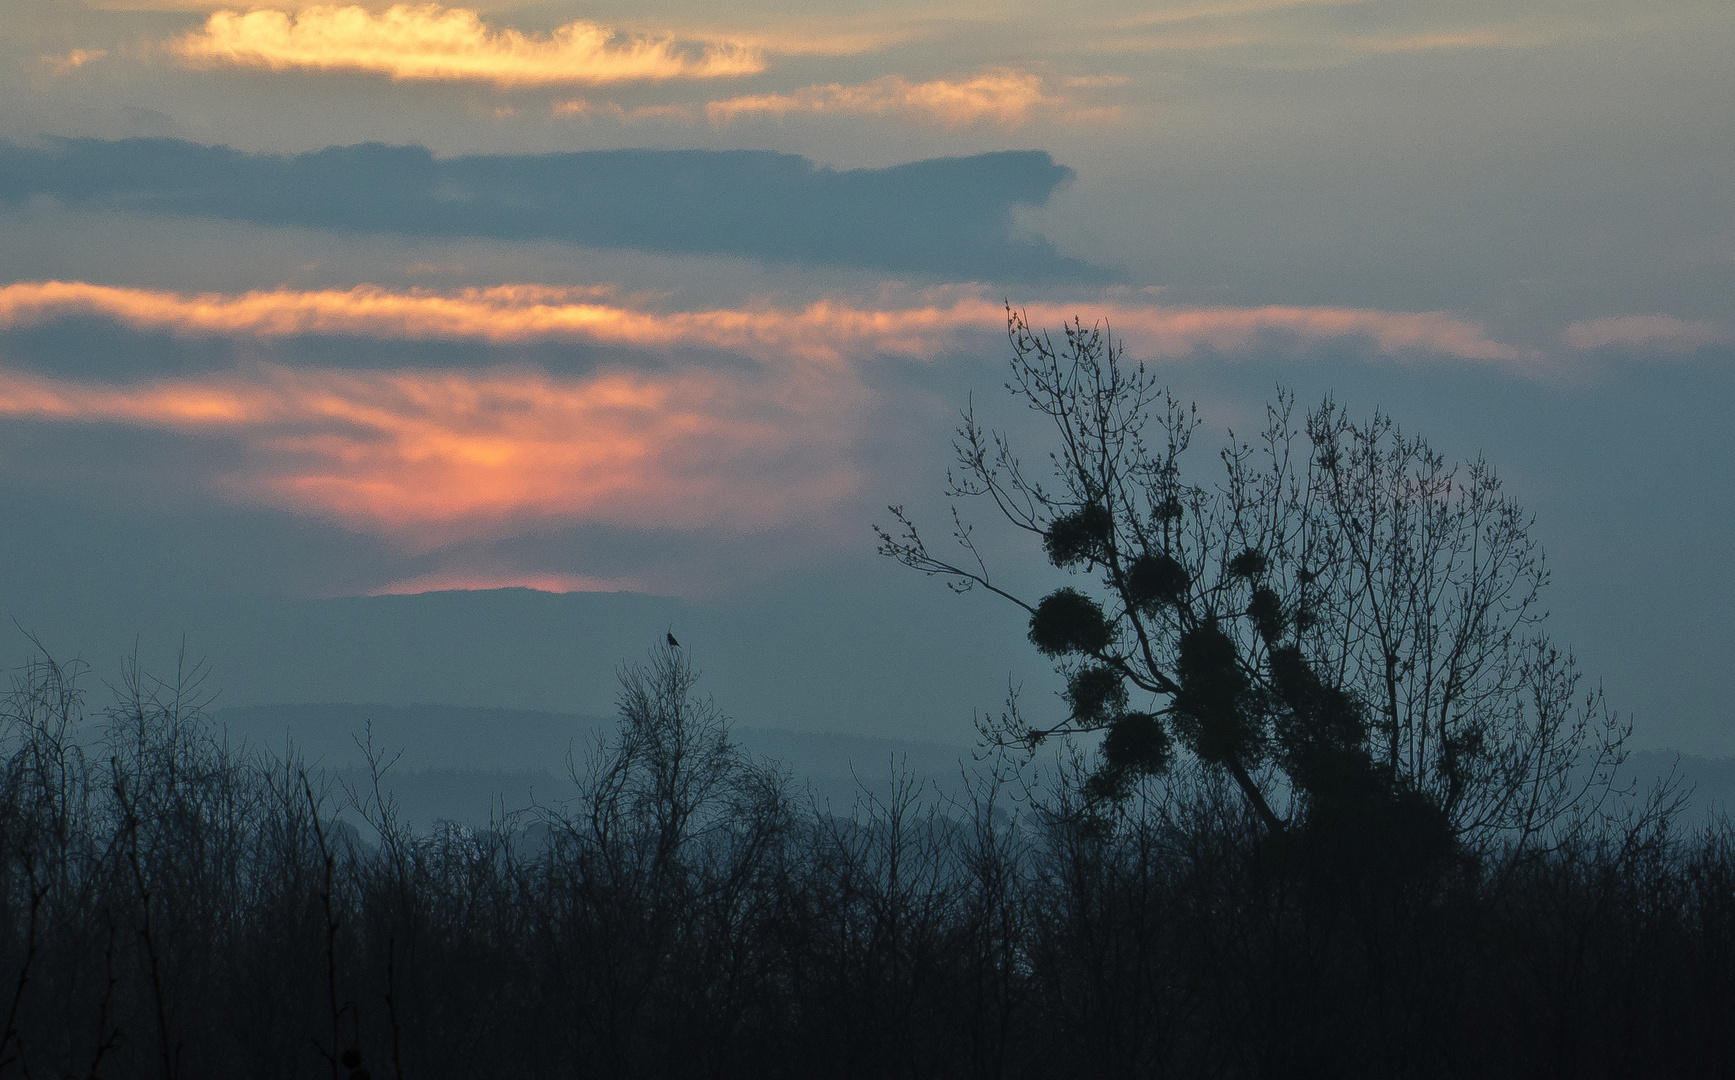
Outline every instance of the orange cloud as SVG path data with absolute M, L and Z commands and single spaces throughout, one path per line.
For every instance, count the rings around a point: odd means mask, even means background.
M 1527 358 L 1524 352 L 1488 338 L 1480 325 L 1443 312 L 1388 312 L 1364 309 L 1276 306 L 1253 308 L 1215 308 L 1119 307 L 1108 318 L 1116 333 L 1135 350 L 1166 356 L 1185 355 L 1202 346 L 1233 353 L 1255 346 L 1264 335 L 1281 334 L 1315 342 L 1342 339 L 1363 339 L 1384 355 L 1430 353 L 1484 361 L 1513 361 Z M 1064 308 L 1044 305 L 1039 326 L 1066 317 Z
M 757 364 L 674 365 L 649 372 L 616 367 L 577 377 L 530 370 L 360 370 L 251 364 L 217 375 L 126 383 L 77 381 L 0 369 L 0 418 L 43 424 L 108 424 L 224 440 L 230 446 L 208 480 L 234 500 L 314 515 L 424 551 L 458 540 L 504 535 L 541 522 L 603 522 L 631 527 L 755 531 L 814 519 L 855 491 L 861 475 L 857 452 L 875 401 L 854 359 L 893 354 L 932 359 L 955 349 L 982 350 L 1004 331 L 1004 308 L 969 285 L 914 294 L 906 306 L 864 306 L 829 300 L 798 307 L 656 312 L 608 302 L 606 289 L 513 285 L 444 294 L 376 288 L 186 295 L 69 281 L 0 286 L 0 330 L 73 314 L 99 315 L 145 330 L 269 337 L 323 332 L 412 339 L 465 338 L 494 342 L 573 340 L 656 348 L 709 345 L 757 358 Z M 1450 314 L 1286 307 L 1193 309 L 1123 302 L 1031 305 L 1027 313 L 1036 325 L 1056 326 L 1075 314 L 1108 321 L 1134 357 L 1183 357 L 1204 346 L 1226 351 L 1249 349 L 1273 332 L 1312 342 L 1359 339 L 1386 354 L 1432 353 L 1487 360 L 1519 359 L 1519 353 Z
M 698 107 L 688 104 L 671 104 L 640 106 L 629 110 L 615 102 L 592 103 L 584 98 L 552 103 L 550 110 L 553 117 L 572 117 L 588 121 L 600 116 L 607 116 L 619 122 L 629 124 L 645 121 L 668 121 L 691 123 L 698 119 Z
M 859 473 L 846 454 L 867 396 L 858 379 L 794 366 L 751 373 L 691 370 L 657 376 L 617 370 L 575 379 L 530 372 L 357 371 L 260 366 L 206 379 L 170 379 L 129 385 L 97 384 L 0 371 L 0 416 L 41 422 L 102 423 L 234 439 L 243 447 L 212 480 L 238 501 L 314 514 L 421 550 L 542 520 L 586 520 L 649 527 L 761 530 L 823 511 L 853 490 Z
M 702 346 L 823 359 L 862 349 L 925 354 L 952 319 L 995 322 L 999 307 L 978 299 L 966 308 L 927 308 L 881 312 L 821 301 L 799 310 L 741 309 L 659 313 L 597 301 L 597 289 L 515 284 L 443 294 L 421 289 L 394 291 L 366 285 L 347 290 L 275 290 L 244 293 L 184 295 L 153 290 L 51 281 L 0 286 L 0 329 L 76 314 L 100 315 L 139 329 L 181 333 L 279 337 L 308 334 L 340 334 L 411 339 L 472 339 L 496 343 L 560 340 L 645 347 Z
M 707 103 L 706 114 L 713 124 L 723 125 L 745 115 L 783 116 L 796 113 L 911 117 L 954 128 L 984 121 L 1015 129 L 1028 121 L 1034 109 L 1064 104 L 1063 99 L 1044 94 L 1041 76 L 1006 68 L 959 80 L 940 79 L 912 84 L 900 75 L 890 75 L 858 85 L 833 84 L 808 86 L 787 95 L 743 96 Z
M 501 87 L 580 83 L 603 84 L 631 81 L 735 77 L 763 72 L 766 63 L 754 49 L 722 42 L 705 43 L 695 56 L 669 36 L 623 35 L 594 23 L 576 20 L 540 37 L 512 29 L 490 30 L 474 10 L 429 4 L 398 4 L 375 16 L 362 7 L 306 7 L 294 13 L 267 9 L 213 12 L 201 29 L 169 42 L 170 50 L 190 67 L 239 66 L 272 69 L 352 70 L 383 73 L 395 80 L 469 80 L 491 82 Z
M 104 58 L 108 55 L 107 50 L 99 49 L 91 50 L 73 49 L 63 56 L 43 56 L 41 61 L 51 65 L 53 75 L 58 76 Z
M 833 16 L 820 19 L 792 20 L 785 16 L 778 20 L 781 29 L 743 30 L 732 28 L 724 32 L 704 35 L 781 56 L 846 56 L 875 51 L 907 42 L 932 32 L 914 25 L 894 26 L 880 25 L 859 29 L 847 29 L 848 21 Z M 880 22 L 876 16 L 870 16 L 863 22 Z
M 368 591 L 367 596 L 408 595 L 445 591 L 475 591 L 508 588 L 524 588 L 551 593 L 645 591 L 646 583 L 639 578 L 598 578 L 593 576 L 552 573 L 502 571 L 498 572 L 469 572 L 456 570 L 435 572 L 393 582 Z
M 1685 320 L 1665 315 L 1640 315 L 1597 319 L 1575 322 L 1568 326 L 1564 335 L 1568 344 L 1574 348 L 1585 350 L 1615 346 L 1642 348 L 1662 352 L 1687 352 L 1707 346 L 1735 340 L 1735 335 L 1715 324 Z
M 51 281 L 0 286 L 0 330 L 74 314 L 100 315 L 139 329 L 180 333 L 279 337 L 307 334 L 337 334 L 406 339 L 469 339 L 501 344 L 553 340 L 648 348 L 705 347 L 731 350 L 762 358 L 795 357 L 817 362 L 883 353 L 928 358 L 972 346 L 1004 327 L 1004 308 L 975 287 L 948 287 L 924 293 L 908 306 L 863 307 L 838 300 L 822 300 L 797 309 L 768 307 L 659 312 L 607 302 L 597 288 L 516 284 L 443 293 L 420 289 L 394 291 L 367 284 L 347 290 L 288 290 L 186 295 L 153 290 Z M 1179 358 L 1203 347 L 1232 352 L 1255 347 L 1263 335 L 1282 334 L 1313 342 L 1354 338 L 1366 341 L 1382 354 L 1431 353 L 1476 360 L 1523 360 L 1520 350 L 1488 338 L 1482 326 L 1446 313 L 1290 306 L 1189 308 L 1113 301 L 1030 305 L 1029 314 L 1038 325 L 1056 325 L 1075 316 L 1105 319 L 1137 356 Z

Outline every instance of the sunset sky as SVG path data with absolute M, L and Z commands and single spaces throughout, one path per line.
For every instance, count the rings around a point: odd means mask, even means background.
M 895 502 L 941 529 L 952 426 L 966 400 L 1041 455 L 1040 432 L 1003 391 L 1007 301 L 1041 325 L 1102 321 L 1205 417 L 1203 471 L 1225 431 L 1252 429 L 1277 386 L 1390 414 L 1454 459 L 1484 454 L 1530 511 L 1552 567 L 1551 624 L 1649 746 L 1735 755 L 1727 685 L 1735 656 L 1735 7 L 1726 0 L 1197 0 L 1039 5 L 644 2 L 237 6 L 194 0 L 6 0 L 0 8 L 0 614 L 107 671 L 130 642 L 155 655 L 185 634 L 224 682 L 222 632 L 255 605 L 500 586 L 671 597 L 703 664 L 743 698 L 723 704 L 755 724 L 962 741 L 1011 678 L 1042 680 L 1014 611 L 913 576 L 875 556 L 871 528 Z M 1035 547 L 999 534 L 988 543 L 1014 581 L 1041 581 Z M 252 703 L 295 693 L 242 676 L 237 658 L 229 700 Z M 485 668 L 474 679 L 506 703 L 523 673 Z M 9 626 L 0 661 L 13 665 L 29 647 Z M 784 627 L 749 643 L 735 625 Z

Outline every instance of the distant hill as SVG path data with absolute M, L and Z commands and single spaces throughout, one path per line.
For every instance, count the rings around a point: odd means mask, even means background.
M 1026 703 L 1045 698 L 1057 679 L 1026 641 L 1019 619 L 982 620 L 985 600 L 955 596 L 911 575 L 872 590 L 809 589 L 707 607 L 642 593 L 551 593 L 519 588 L 308 600 L 260 597 L 206 601 L 202 607 L 141 607 L 136 617 L 95 619 L 90 604 L 45 604 L 0 612 L 16 619 L 59 657 L 89 659 L 95 679 L 114 681 L 121 661 L 137 648 L 147 671 L 172 670 L 184 634 L 189 657 L 206 662 L 217 709 L 286 703 L 435 702 L 455 706 L 598 716 L 614 714 L 620 665 L 642 661 L 673 627 L 703 676 L 700 687 L 743 727 L 824 730 L 967 744 L 973 737 L 972 714 L 1003 702 L 1009 677 L 1027 686 Z M 0 660 L 17 664 L 31 649 L 22 634 L 1 645 Z
M 394 761 L 386 785 L 418 829 L 442 818 L 481 824 L 494 812 L 557 804 L 577 793 L 568 769 L 569 756 L 582 768 L 587 749 L 616 730 L 614 716 L 435 704 L 401 705 L 318 703 L 231 707 L 211 713 L 233 740 L 282 752 L 287 744 L 336 777 L 356 785 L 366 782 L 365 757 L 357 742 L 371 731 L 375 744 Z M 981 777 L 972 748 L 965 745 L 736 725 L 731 730 L 733 739 L 753 757 L 779 762 L 790 774 L 795 788 L 842 811 L 861 796 L 887 797 L 895 771 L 926 781 L 930 793 L 961 798 L 966 776 Z M 1711 814 L 1735 811 L 1735 758 L 1712 759 L 1661 751 L 1639 751 L 1629 758 L 1630 775 L 1644 788 L 1676 771 L 1683 784 L 1694 789 L 1682 824 L 1692 827 Z
M 366 757 L 360 744 L 369 734 L 391 764 L 386 785 L 417 828 L 441 818 L 479 823 L 495 811 L 555 804 L 576 794 L 568 766 L 569 758 L 582 768 L 587 750 L 615 730 L 615 718 L 541 711 L 437 705 L 317 704 L 236 707 L 216 710 L 210 715 L 234 743 L 263 747 L 279 754 L 289 747 L 335 777 L 356 785 L 367 782 Z M 964 774 L 977 772 L 970 747 L 908 740 L 732 726 L 732 739 L 754 758 L 776 761 L 790 774 L 795 790 L 842 810 L 863 795 L 885 798 L 896 770 L 928 782 L 930 793 L 961 795 Z

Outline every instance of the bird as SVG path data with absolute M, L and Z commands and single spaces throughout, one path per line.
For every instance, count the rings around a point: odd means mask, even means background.
M 668 645 L 673 648 L 680 648 L 681 646 L 679 642 L 670 631 L 666 635 Z

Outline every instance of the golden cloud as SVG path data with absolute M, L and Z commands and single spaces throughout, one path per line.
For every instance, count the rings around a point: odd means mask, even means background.
M 595 23 L 575 20 L 546 35 L 529 35 L 514 29 L 490 30 L 471 9 L 399 4 L 376 16 L 362 7 L 308 7 L 294 13 L 268 9 L 214 12 L 201 29 L 169 42 L 170 50 L 192 67 L 239 66 L 272 69 L 350 70 L 383 73 L 395 80 L 469 80 L 490 82 L 502 87 L 560 84 L 606 84 L 633 81 L 736 77 L 763 72 L 766 63 L 755 49 L 724 42 L 703 43 L 695 54 L 670 36 L 623 35 Z
M 1063 105 L 1065 100 L 1045 94 L 1041 76 L 1004 68 L 967 78 L 910 82 L 900 75 L 890 75 L 858 85 L 831 84 L 808 86 L 786 95 L 743 96 L 707 103 L 706 114 L 713 124 L 723 125 L 747 115 L 833 114 L 907 117 L 936 123 L 948 128 L 986 122 L 1014 129 L 1028 121 L 1034 109 Z
M 981 334 L 1004 329 L 1004 307 L 974 286 L 944 287 L 921 294 L 906 306 L 865 306 L 827 299 L 796 308 L 761 307 L 659 312 L 607 301 L 606 289 L 517 284 L 443 292 L 423 289 L 391 290 L 365 284 L 348 290 L 276 290 L 231 294 L 187 294 L 76 282 L 47 281 L 0 285 L 0 330 L 78 314 L 107 317 L 134 328 L 195 335 L 278 337 L 315 334 L 411 339 L 467 339 L 499 344 L 539 341 L 567 341 L 645 348 L 705 347 L 732 350 L 756 357 L 835 362 L 845 357 L 890 354 L 929 358 L 982 341 Z M 1205 346 L 1220 351 L 1245 351 L 1266 335 L 1281 334 L 1312 342 L 1360 338 L 1383 354 L 1430 353 L 1476 360 L 1518 360 L 1525 354 L 1488 337 L 1480 325 L 1447 313 L 1290 306 L 1191 308 L 1110 300 L 1094 303 L 1030 305 L 1029 314 L 1037 324 L 1056 325 L 1077 315 L 1105 320 L 1136 354 L 1178 358 Z

